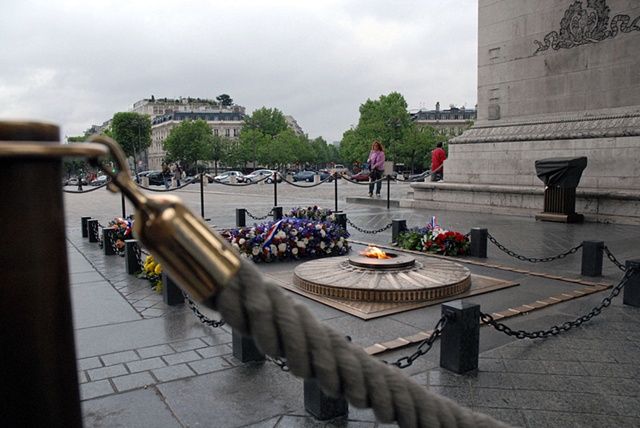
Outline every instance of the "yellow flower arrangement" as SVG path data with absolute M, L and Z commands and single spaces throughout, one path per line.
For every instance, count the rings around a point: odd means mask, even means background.
M 151 286 L 154 291 L 161 292 L 162 290 L 162 268 L 161 264 L 156 262 L 151 255 L 147 255 L 144 262 L 143 267 L 143 271 L 139 277 L 147 279 L 151 282 Z

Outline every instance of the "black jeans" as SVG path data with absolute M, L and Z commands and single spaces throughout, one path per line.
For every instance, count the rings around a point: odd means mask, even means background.
M 382 171 L 380 170 L 372 170 L 371 175 L 370 173 L 369 193 L 373 194 L 374 186 L 375 184 L 376 190 L 376 194 L 380 194 L 381 192 L 382 184 L 382 180 L 381 180 L 376 183 L 373 182 L 378 179 L 382 178 Z

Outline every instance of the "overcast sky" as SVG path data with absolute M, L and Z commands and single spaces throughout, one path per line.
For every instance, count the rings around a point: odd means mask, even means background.
M 275 108 L 294 117 L 310 138 L 322 137 L 329 142 L 340 140 L 344 131 L 357 124 L 360 104 L 395 91 L 404 95 L 410 109 L 433 109 L 438 101 L 444 109 L 452 104 L 474 108 L 477 100 L 477 0 L 238 0 L 226 1 L 154 0 L 24 0 L 3 2 L 0 17 L 0 119 L 32 119 L 52 121 L 61 125 L 63 135 L 82 135 L 91 125 L 100 124 L 144 98 L 185 97 L 212 98 L 225 93 L 250 113 L 262 107 Z

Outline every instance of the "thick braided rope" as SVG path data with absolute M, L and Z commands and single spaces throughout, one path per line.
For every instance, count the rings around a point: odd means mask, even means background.
M 343 334 L 319 322 L 306 307 L 290 298 L 274 283 L 264 277 L 251 262 L 243 261 L 241 269 L 233 281 L 220 292 L 216 299 L 215 308 L 230 325 L 243 335 L 253 337 L 258 347 L 267 355 L 285 358 L 292 373 L 302 378 L 315 380 L 322 390 L 331 397 L 343 396 L 356 408 L 372 408 L 378 420 L 384 423 L 396 422 L 402 427 L 410 428 L 439 427 L 507 427 L 503 423 L 459 405 L 451 400 L 433 393 L 400 371 L 397 367 L 385 364 L 367 354 L 363 350 L 346 339 Z

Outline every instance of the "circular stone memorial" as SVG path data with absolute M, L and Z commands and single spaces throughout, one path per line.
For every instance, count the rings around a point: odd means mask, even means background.
M 321 259 L 303 263 L 294 270 L 294 285 L 300 289 L 318 295 L 331 298 L 377 302 L 417 302 L 447 298 L 466 291 L 471 287 L 471 274 L 467 268 L 459 264 L 438 258 L 426 257 L 415 258 L 405 254 L 386 252 L 384 258 L 373 258 L 362 253 L 344 257 Z

